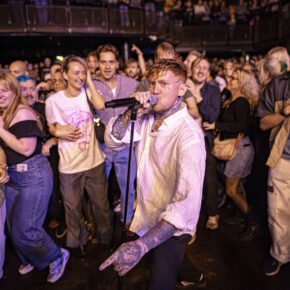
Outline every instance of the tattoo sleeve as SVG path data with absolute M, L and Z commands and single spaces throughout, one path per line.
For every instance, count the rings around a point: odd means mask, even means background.
M 177 230 L 174 226 L 167 222 L 162 220 L 153 228 L 142 237 L 139 239 L 145 246 L 147 252 L 161 244 L 173 236 L 173 235 Z
M 131 110 L 127 110 L 124 114 L 120 115 L 119 116 L 115 121 L 112 128 L 112 134 L 116 139 L 121 140 L 124 136 L 126 132 L 129 125 L 129 123 L 131 115 Z

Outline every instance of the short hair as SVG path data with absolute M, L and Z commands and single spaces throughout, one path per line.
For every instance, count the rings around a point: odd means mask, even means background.
M 191 68 L 192 70 L 194 67 L 195 66 L 200 63 L 200 62 L 204 60 L 205 61 L 209 64 L 209 71 L 210 69 L 210 62 L 208 58 L 203 56 L 202 57 L 198 57 L 197 59 L 193 61 Z
M 75 62 L 79 63 L 83 65 L 86 71 L 88 70 L 88 67 L 86 61 L 82 58 L 78 56 L 72 55 L 65 57 L 62 63 L 61 70 L 63 72 L 67 73 L 69 68 L 69 64 L 73 62 Z
M 96 51 L 91 51 L 93 52 L 89 52 L 86 58 L 87 62 L 89 58 L 90 57 L 92 57 L 90 56 L 97 58 L 96 53 Z
M 289 58 L 290 58 L 288 52 L 286 48 L 278 46 L 271 49 L 271 50 L 267 52 L 266 57 L 276 58 L 277 60 L 285 62 L 288 66 L 290 61 Z
M 193 55 L 199 58 L 200 57 L 202 57 L 202 55 L 199 51 L 195 50 L 191 50 L 188 54 L 188 56 Z
M 187 71 L 186 67 L 183 62 L 178 61 L 173 59 L 167 60 L 163 59 L 165 60 L 161 60 L 153 65 L 150 69 L 148 76 L 148 78 L 149 80 L 156 76 L 161 72 L 165 72 L 170 71 L 176 76 L 180 77 L 181 80 L 184 84 L 187 78 Z
M 133 63 L 137 63 L 137 64 L 139 68 L 139 64 L 137 60 L 133 58 L 129 58 L 125 63 L 125 68 L 128 66 Z
M 175 53 L 176 54 L 174 46 L 168 42 L 164 42 L 160 43 L 155 49 L 154 54 L 155 60 L 157 57 L 158 49 L 160 49 L 164 51 L 173 53 L 175 57 Z
M 110 44 L 104 44 L 106 45 L 101 45 L 97 48 L 96 53 L 97 59 L 101 58 L 100 57 L 100 54 L 103 52 L 110 52 L 114 54 L 117 61 L 119 56 L 119 52 L 118 50 L 114 45 Z

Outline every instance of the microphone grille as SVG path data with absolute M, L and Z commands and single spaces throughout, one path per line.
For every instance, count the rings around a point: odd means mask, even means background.
M 156 104 L 157 102 L 157 97 L 153 94 L 151 92 L 150 97 L 150 105 L 152 106 Z

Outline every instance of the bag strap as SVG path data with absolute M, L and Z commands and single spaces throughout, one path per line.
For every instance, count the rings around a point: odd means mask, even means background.
M 95 109 L 88 96 L 86 88 L 85 89 L 84 88 L 85 92 L 88 104 L 91 112 L 94 117 L 95 113 Z

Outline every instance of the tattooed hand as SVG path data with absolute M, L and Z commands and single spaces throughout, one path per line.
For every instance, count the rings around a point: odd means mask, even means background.
M 112 127 L 112 134 L 116 139 L 121 140 L 124 136 L 128 128 L 130 119 L 131 117 L 131 110 L 129 109 L 123 114 L 119 115 L 119 116 L 114 123 Z M 142 106 L 142 107 L 138 109 L 138 116 L 141 116 L 145 111 L 149 109 L 151 105 L 150 104 L 149 99 L 150 101 L 150 92 L 139 92 L 131 95 L 129 96 L 136 99 Z
M 120 276 L 124 275 L 134 267 L 148 251 L 147 247 L 139 240 L 134 241 L 122 244 L 107 260 L 100 265 L 99 270 L 101 271 L 103 270 L 112 264 L 114 265 L 114 269 Z

